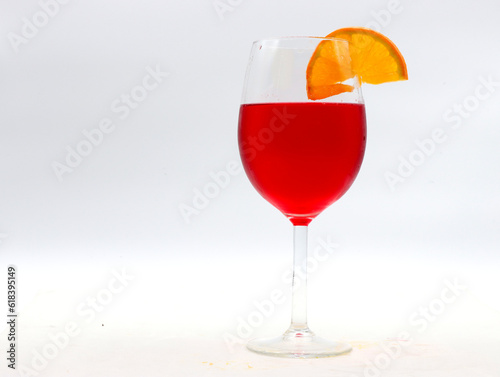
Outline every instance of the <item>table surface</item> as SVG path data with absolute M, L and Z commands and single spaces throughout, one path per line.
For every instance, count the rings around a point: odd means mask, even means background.
M 18 370 L 12 371 L 2 365 L 2 375 L 25 375 L 58 377 L 63 376 L 125 377 L 130 376 L 273 376 L 308 375 L 313 371 L 315 376 L 342 377 L 392 377 L 500 377 L 500 336 L 500 312 L 484 307 L 483 314 L 476 315 L 484 319 L 479 327 L 458 329 L 455 337 L 449 335 L 437 335 L 430 341 L 415 340 L 409 343 L 390 334 L 381 340 L 343 339 L 351 342 L 354 351 L 347 355 L 329 358 L 304 360 L 273 358 L 252 353 L 239 343 L 230 347 L 224 342 L 222 329 L 205 334 L 191 334 L 184 328 L 181 336 L 174 326 L 170 327 L 155 320 L 148 321 L 147 313 L 143 317 L 144 321 L 126 326 L 115 315 L 98 317 L 87 325 L 82 322 L 68 320 L 64 315 L 48 318 L 43 315 L 48 305 L 67 300 L 62 292 L 40 292 L 30 305 L 19 315 Z M 464 298 L 465 305 L 474 305 L 477 314 L 477 301 L 471 296 Z M 7 336 L 6 328 L 1 335 L 4 341 Z

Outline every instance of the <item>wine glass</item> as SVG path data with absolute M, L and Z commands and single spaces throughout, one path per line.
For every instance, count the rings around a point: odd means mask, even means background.
M 332 59 L 342 62 L 343 69 L 350 69 L 349 42 L 340 39 L 308 37 L 289 37 L 261 40 L 253 43 L 246 75 L 239 117 L 238 138 L 240 154 L 245 171 L 254 188 L 270 203 L 278 209 L 292 222 L 294 229 L 294 250 L 291 323 L 287 331 L 280 337 L 249 340 L 246 348 L 258 353 L 280 357 L 301 358 L 327 357 L 347 353 L 352 349 L 349 344 L 326 340 L 315 335 L 308 327 L 306 305 L 306 276 L 297 272 L 306 268 L 308 224 L 326 208 L 341 197 L 349 188 L 356 177 L 361 165 L 365 150 L 366 134 L 365 108 L 358 77 L 352 73 L 341 83 L 330 83 L 334 85 L 343 85 L 350 90 L 315 101 L 308 99 L 306 73 L 310 60 L 320 44 L 329 44 L 328 50 L 333 54 Z

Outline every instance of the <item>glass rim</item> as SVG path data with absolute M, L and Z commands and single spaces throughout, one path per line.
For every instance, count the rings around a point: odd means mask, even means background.
M 269 37 L 258 39 L 253 41 L 252 44 L 253 45 L 270 41 L 301 40 L 324 40 L 337 41 L 341 41 L 350 45 L 349 41 L 344 39 L 333 37 L 328 37 L 306 36 L 282 36 L 280 37 Z

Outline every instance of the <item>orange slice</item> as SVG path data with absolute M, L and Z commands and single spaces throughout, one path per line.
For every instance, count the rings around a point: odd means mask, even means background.
M 342 82 L 354 76 L 349 59 L 349 51 L 346 45 L 326 40 L 319 43 L 314 53 L 309 62 L 306 73 L 308 98 L 313 99 L 321 99 L 348 91 L 351 91 L 355 88 L 349 85 L 342 84 Z
M 407 68 L 405 61 L 402 55 L 395 44 L 388 38 L 382 34 L 370 29 L 364 28 L 355 28 L 354 27 L 340 29 L 330 33 L 327 37 L 344 39 L 350 42 L 350 52 L 353 70 L 360 78 L 362 83 L 377 84 L 408 79 Z
M 345 80 L 351 78 L 356 74 L 360 79 L 361 83 L 377 84 L 408 79 L 406 64 L 402 55 L 394 43 L 383 35 L 370 29 L 353 27 L 340 29 L 330 33 L 327 37 L 343 39 L 350 42 L 349 51 L 352 64 L 342 59 L 342 51 L 333 51 L 332 46 L 339 46 L 329 41 L 324 41 L 319 44 L 309 62 L 306 74 L 308 99 L 317 100 L 348 91 L 353 91 L 353 86 L 342 84 Z

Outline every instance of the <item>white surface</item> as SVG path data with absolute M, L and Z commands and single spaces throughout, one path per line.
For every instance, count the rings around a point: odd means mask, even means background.
M 498 292 L 500 185 L 498 170 L 500 135 L 500 86 L 486 87 L 484 81 L 500 82 L 498 17 L 500 6 L 496 0 L 442 1 L 393 1 L 232 1 L 231 10 L 219 17 L 212 1 L 69 1 L 16 52 L 9 41 L 9 33 L 21 33 L 25 19 L 32 20 L 42 8 L 36 0 L 0 2 L 0 236 L 0 281 L 5 281 L 7 264 L 18 266 L 20 327 L 20 363 L 29 362 L 32 349 L 45 346 L 50 331 L 58 331 L 69 321 L 80 323 L 82 332 L 40 375 L 59 376 L 193 375 L 244 374 L 276 375 L 278 370 L 289 374 L 363 375 L 363 363 L 379 350 L 377 344 L 408 328 L 411 315 L 440 297 L 446 280 L 458 279 L 469 288 L 420 335 L 419 346 L 394 362 L 384 375 L 401 377 L 498 376 L 499 310 Z M 363 88 L 368 118 L 368 147 L 361 172 L 346 196 L 311 223 L 310 251 L 315 251 L 321 237 L 339 245 L 310 278 L 310 324 L 319 334 L 376 345 L 357 349 L 352 356 L 332 360 L 292 361 L 262 358 L 242 351 L 230 356 L 221 338 L 256 310 L 254 301 L 263 302 L 275 289 L 287 293 L 286 277 L 291 264 L 291 224 L 257 194 L 241 171 L 231 175 L 231 183 L 186 223 L 178 206 L 192 203 L 195 188 L 201 190 L 212 180 L 210 174 L 226 170 L 232 161 L 239 161 L 236 142 L 238 108 L 251 41 L 265 37 L 291 35 L 324 35 L 343 26 L 376 25 L 397 44 L 407 60 L 410 81 Z M 85 139 L 82 132 L 94 129 L 108 117 L 116 127 L 60 182 L 51 165 L 65 160 L 68 146 L 74 148 Z M 448 136 L 393 192 L 385 179 L 386 172 L 397 172 L 400 155 L 407 159 L 416 149 L 415 141 L 431 137 L 440 128 Z M 135 277 L 89 324 L 76 311 L 80 304 L 108 288 L 113 272 L 124 268 Z M 289 301 L 274 309 L 253 335 L 274 335 L 288 324 Z M 138 87 L 151 84 L 151 70 L 159 72 L 156 85 L 129 115 L 112 107 L 126 95 L 144 93 Z M 446 122 L 456 104 L 474 110 Z M 5 308 L 6 284 L 0 284 L 0 306 Z M 0 375 L 8 372 L 2 360 Z
M 463 376 L 496 377 L 500 371 L 499 352 L 500 312 L 478 299 L 471 288 L 464 290 L 423 328 L 410 320 L 421 307 L 428 307 L 439 298 L 446 283 L 436 281 L 425 286 L 408 283 L 418 275 L 410 273 L 401 283 L 408 290 L 406 296 L 393 294 L 392 302 L 380 294 L 371 305 L 370 300 L 356 293 L 355 281 L 350 281 L 345 289 L 325 284 L 332 266 L 324 265 L 311 275 L 310 281 L 316 292 L 311 298 L 310 322 L 313 329 L 324 336 L 351 342 L 355 350 L 350 355 L 334 358 L 310 360 L 286 360 L 256 355 L 246 350 L 242 344 L 246 338 L 239 337 L 238 324 L 256 312 L 255 306 L 244 301 L 261 302 L 269 298 L 270 291 L 264 290 L 256 295 L 246 293 L 250 288 L 224 284 L 225 267 L 214 268 L 209 273 L 201 268 L 194 271 L 202 280 L 212 273 L 216 278 L 203 285 L 184 286 L 190 280 L 181 273 L 187 266 L 178 264 L 178 271 L 168 271 L 167 281 L 176 282 L 184 288 L 182 293 L 165 291 L 163 295 L 150 288 L 163 279 L 159 268 L 150 268 L 151 274 L 140 273 L 142 267 L 127 271 L 127 285 L 113 284 L 122 291 L 113 295 L 109 304 L 99 300 L 108 297 L 101 293 L 115 276 L 112 272 L 96 278 L 105 284 L 96 284 L 90 289 L 40 291 L 19 317 L 20 345 L 18 359 L 24 375 L 33 371 L 39 376 L 154 376 L 221 376 L 229 373 L 233 376 L 299 376 L 314 371 L 314 375 L 340 377 L 369 376 L 426 377 L 458 377 Z M 288 292 L 280 282 L 267 285 L 267 289 L 282 289 L 288 299 L 275 307 L 275 311 L 252 329 L 251 336 L 274 335 L 286 329 L 290 305 Z M 361 271 L 366 279 L 373 282 L 371 289 L 390 291 L 391 278 L 372 280 L 377 275 L 387 276 L 389 271 L 375 264 L 377 271 Z M 92 311 L 87 303 L 90 297 L 96 297 L 99 311 Z M 339 272 L 338 279 L 348 281 L 350 272 Z M 435 275 L 431 268 L 427 276 L 431 281 Z M 345 261 L 346 270 L 352 268 L 350 261 Z M 413 294 L 419 291 L 426 291 L 425 296 Z M 225 342 L 237 338 L 241 343 Z M 344 291 L 351 287 L 350 298 Z M 250 279 L 249 274 L 242 272 L 244 278 Z M 43 355 L 55 355 L 50 360 Z M 6 331 L 0 337 L 6 338 Z

